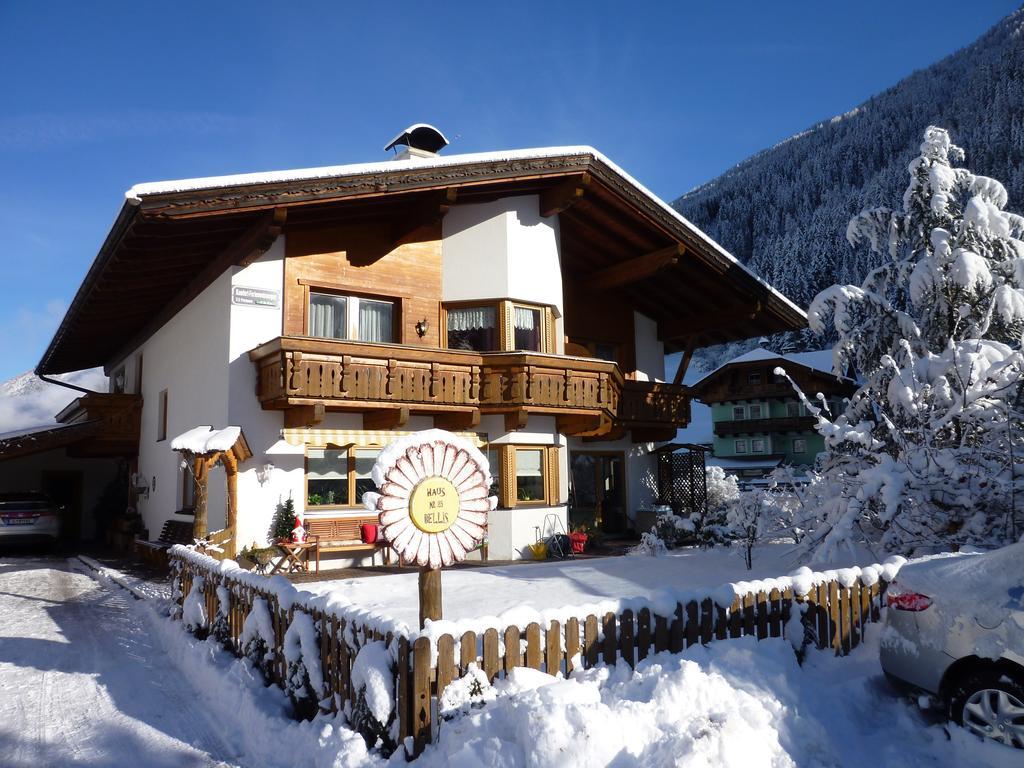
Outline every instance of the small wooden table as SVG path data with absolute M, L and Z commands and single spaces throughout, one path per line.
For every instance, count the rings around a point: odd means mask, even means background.
M 300 543 L 288 541 L 278 541 L 275 546 L 282 550 L 283 554 L 275 564 L 270 573 L 272 575 L 282 572 L 286 573 L 309 572 L 310 556 L 312 551 L 317 548 L 317 543 L 308 541 Z M 316 573 L 320 569 L 317 561 L 316 566 Z

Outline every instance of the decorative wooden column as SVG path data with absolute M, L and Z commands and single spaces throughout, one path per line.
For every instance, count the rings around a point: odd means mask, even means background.
M 207 459 L 201 456 L 194 456 L 192 460 L 192 469 L 195 487 L 194 494 L 194 512 L 193 535 L 195 539 L 205 539 L 208 532 L 207 487 L 209 465 Z

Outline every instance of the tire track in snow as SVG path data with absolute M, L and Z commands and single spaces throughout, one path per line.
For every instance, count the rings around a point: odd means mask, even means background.
M 98 766 L 224 766 L 234 755 L 188 683 L 160 663 L 162 658 L 149 639 L 146 619 L 129 604 L 130 596 L 106 589 L 87 575 L 68 570 L 64 561 L 3 558 L 0 562 L 0 722 L 0 762 L 10 767 L 70 764 L 78 761 Z

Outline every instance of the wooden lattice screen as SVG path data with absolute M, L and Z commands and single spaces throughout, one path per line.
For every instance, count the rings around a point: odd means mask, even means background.
M 665 451 L 659 454 L 658 480 L 659 484 L 659 503 L 670 505 L 676 514 L 701 516 L 706 513 L 707 493 L 704 450 L 696 448 L 686 451 Z

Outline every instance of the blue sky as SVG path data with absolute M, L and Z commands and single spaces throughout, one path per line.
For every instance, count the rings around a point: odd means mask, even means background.
M 0 120 L 0 226 L 5 233 L 0 311 L 0 380 L 34 367 L 114 219 L 126 189 L 136 182 L 384 159 L 383 144 L 410 122 L 432 122 L 453 140 L 447 153 L 568 144 L 592 144 L 668 201 L 752 154 L 831 115 L 843 112 L 903 77 L 969 43 L 1018 5 L 997 0 L 833 3 L 793 2 L 709 3 L 580 2 L 496 3 L 179 2 L 169 3 L 0 2 L 0 71 L 5 73 Z

